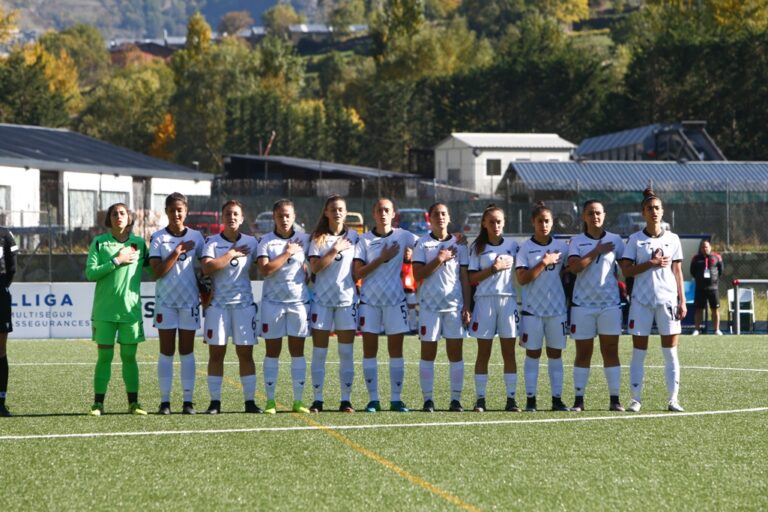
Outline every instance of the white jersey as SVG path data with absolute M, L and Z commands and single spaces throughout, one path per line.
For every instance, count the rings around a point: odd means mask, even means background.
M 604 307 L 618 305 L 620 302 L 616 269 L 617 260 L 622 257 L 624 250 L 624 241 L 619 235 L 604 231 L 600 239 L 593 238 L 586 234 L 579 234 L 570 239 L 568 257 L 582 258 L 596 247 L 598 243 L 604 244 L 613 243 L 615 250 L 596 256 L 589 265 L 576 275 L 572 301 L 574 306 L 595 307 Z
M 212 276 L 213 297 L 211 302 L 212 306 L 220 308 L 251 305 L 254 301 L 250 281 L 249 272 L 257 247 L 257 239 L 251 236 L 239 233 L 237 238 L 234 242 L 227 239 L 221 233 L 207 238 L 203 252 L 202 258 L 218 258 L 234 247 L 247 246 L 250 251 L 248 255 L 234 258 L 223 268 L 215 272 Z
M 348 230 L 338 235 L 326 235 L 322 244 L 318 245 L 316 240 L 311 240 L 308 255 L 309 259 L 320 258 L 327 253 L 340 237 L 346 238 L 352 244 L 350 248 L 339 253 L 329 265 L 315 275 L 313 302 L 326 307 L 346 307 L 357 303 L 357 293 L 354 279 L 352 273 L 352 267 L 356 244 L 359 238 L 357 232 Z
M 664 267 L 654 267 L 635 276 L 632 291 L 632 301 L 648 306 L 676 304 L 678 299 L 677 282 L 670 266 Z M 659 251 L 661 256 L 670 256 L 673 262 L 682 261 L 683 255 L 680 241 L 678 236 L 668 231 L 663 231 L 661 235 L 657 237 L 650 236 L 644 230 L 633 233 L 629 238 L 622 259 L 630 260 L 637 264 L 647 263 Z
M 262 298 L 277 303 L 308 303 L 308 292 L 306 284 L 307 274 L 305 268 L 306 260 L 306 254 L 309 248 L 309 235 L 305 233 L 294 233 L 285 239 L 273 232 L 265 235 L 260 239 L 256 253 L 257 258 L 267 258 L 270 262 L 284 253 L 288 243 L 292 242 L 301 245 L 302 250 L 294 254 L 286 261 L 282 267 L 264 279 L 262 291 Z
M 474 293 L 474 297 L 491 296 L 517 296 L 513 281 L 514 263 L 519 249 L 516 241 L 512 239 L 506 239 L 502 238 L 497 245 L 487 243 L 482 252 L 478 255 L 476 245 L 473 244 L 470 254 L 469 263 L 469 271 L 475 272 L 491 267 L 498 257 L 511 258 L 512 266 L 505 270 L 489 276 L 478 284 Z
M 558 263 L 548 266 L 539 274 L 537 278 L 522 287 L 523 314 L 529 314 L 537 316 L 552 316 L 565 314 L 567 311 L 565 295 L 561 279 L 561 272 L 567 258 L 568 246 L 564 241 L 552 238 L 548 244 L 543 245 L 530 238 L 522 243 L 518 252 L 516 268 L 529 269 L 535 267 L 547 253 L 560 252 L 561 256 Z
M 405 295 L 402 284 L 401 275 L 405 247 L 413 247 L 418 237 L 412 233 L 401 228 L 394 228 L 390 233 L 381 237 L 372 230 L 361 235 L 355 248 L 355 259 L 367 264 L 376 259 L 385 247 L 389 247 L 395 243 L 399 243 L 399 252 L 391 259 L 377 268 L 365 277 L 361 289 L 361 303 L 377 306 L 393 306 L 405 301 Z
M 175 235 L 165 228 L 152 233 L 150 244 L 149 259 L 157 258 L 164 262 L 174 251 L 179 244 L 192 240 L 195 244 L 192 250 L 181 254 L 174 264 L 165 275 L 157 279 L 155 291 L 155 300 L 157 305 L 172 308 L 182 308 L 195 307 L 200 303 L 199 294 L 195 272 L 195 260 L 199 260 L 202 256 L 205 243 L 202 234 L 187 227 L 181 235 Z
M 418 239 L 413 251 L 412 262 L 426 264 L 435 259 L 440 251 L 446 249 L 455 251 L 455 257 L 443 263 L 429 276 L 425 278 L 418 288 L 419 304 L 425 309 L 436 312 L 445 312 L 461 310 L 463 303 L 463 297 L 461 279 L 461 267 L 467 267 L 469 263 L 468 251 L 466 245 L 459 244 L 454 236 L 449 235 L 445 240 L 438 240 L 430 233 Z

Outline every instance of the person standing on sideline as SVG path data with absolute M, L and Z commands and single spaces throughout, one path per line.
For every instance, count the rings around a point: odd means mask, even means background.
M 202 257 L 204 243 L 203 234 L 184 225 L 188 210 L 187 198 L 179 193 L 173 193 L 166 197 L 165 209 L 169 226 L 153 233 L 150 244 L 149 262 L 156 278 L 154 323 L 159 335 L 158 379 L 161 397 L 158 413 L 165 416 L 171 413 L 170 400 L 173 378 L 173 367 L 177 330 L 181 372 L 181 381 L 183 392 L 182 414 L 196 414 L 192 401 L 194 392 L 196 367 L 194 352 L 195 333 L 200 326 L 200 303 L 198 286 L 194 263 Z
M 710 241 L 705 239 L 700 242 L 698 253 L 693 256 L 690 265 L 690 272 L 695 281 L 695 297 L 694 301 L 695 311 L 693 336 L 698 335 L 702 332 L 706 332 L 706 328 L 702 323 L 703 316 L 708 304 L 710 308 L 713 328 L 716 335 L 722 335 L 720 328 L 720 314 L 719 279 L 723 272 L 723 262 L 721 256 L 712 250 Z
M 576 275 L 571 307 L 570 326 L 571 337 L 575 340 L 576 351 L 573 374 L 575 401 L 571 411 L 580 412 L 585 410 L 584 397 L 588 383 L 595 336 L 599 336 L 601 354 L 603 359 L 604 373 L 609 388 L 609 411 L 625 411 L 619 400 L 621 372 L 618 348 L 619 338 L 622 328 L 622 317 L 618 281 L 616 277 L 617 260 L 623 255 L 624 244 L 621 236 L 604 230 L 605 212 L 603 204 L 596 200 L 588 200 L 583 206 L 584 232 L 571 238 L 569 246 L 568 270 Z
M 18 247 L 10 230 L 0 226 L 0 417 L 10 417 L 11 413 L 6 406 L 6 399 L 9 376 L 9 368 L 7 354 L 7 341 L 8 335 L 13 329 L 13 322 L 11 309 L 12 297 L 9 289 L 16 271 L 16 258 Z
M 204 329 L 204 341 L 209 346 L 208 384 L 211 401 L 206 414 L 217 414 L 221 412 L 221 390 L 223 382 L 224 364 L 228 339 L 232 337 L 239 363 L 239 371 L 246 413 L 258 414 L 264 412 L 255 403 L 256 378 L 253 348 L 258 341 L 256 333 L 257 309 L 253 297 L 249 272 L 257 246 L 257 240 L 252 236 L 240 233 L 239 229 L 244 219 L 243 205 L 238 200 L 229 200 L 222 207 L 223 231 L 207 238 L 202 257 L 203 274 L 212 278 L 212 299 L 205 310 Z
M 641 210 L 647 227 L 630 235 L 620 262 L 624 276 L 634 278 L 629 316 L 628 329 L 633 338 L 633 354 L 630 366 L 630 387 L 632 398 L 627 408 L 629 412 L 639 412 L 641 408 L 641 398 L 644 376 L 644 366 L 650 332 L 655 321 L 661 340 L 662 351 L 665 361 L 665 377 L 668 394 L 667 409 L 672 412 L 684 412 L 678 401 L 680 370 L 677 347 L 681 326 L 681 319 L 685 317 L 687 311 L 683 286 L 682 263 L 683 255 L 679 237 L 662 228 L 663 207 L 661 199 L 656 196 L 651 188 L 644 190 Z
M 339 365 L 339 378 L 341 391 L 340 412 L 354 412 L 351 402 L 351 394 L 354 377 L 354 339 L 357 328 L 357 312 L 358 304 L 357 291 L 352 274 L 352 264 L 354 256 L 354 247 L 358 239 L 358 233 L 347 228 L 344 222 L 347 214 L 346 203 L 342 196 L 332 195 L 326 201 L 320 218 L 311 236 L 311 241 L 308 255 L 311 269 L 315 278 L 313 299 L 310 316 L 312 329 L 313 351 L 311 366 L 312 383 L 315 396 L 309 412 L 321 412 L 323 408 L 323 395 L 326 361 L 330 334 L 335 331 L 338 342 Z
M 568 247 L 564 241 L 555 239 L 552 235 L 553 219 L 551 210 L 542 202 L 537 202 L 531 216 L 535 235 L 522 243 L 518 252 L 516 267 L 517 279 L 522 288 L 523 306 L 521 317 L 521 333 L 520 344 L 526 351 L 524 366 L 525 387 L 527 397 L 526 412 L 535 412 L 537 408 L 536 399 L 540 357 L 545 338 L 553 411 L 570 411 L 561 399 L 564 372 L 562 358 L 562 351 L 566 346 L 567 322 L 567 310 L 566 299 L 561 276 Z
M 369 394 L 369 402 L 366 407 L 367 412 L 381 411 L 378 389 L 378 378 L 377 357 L 379 333 L 386 333 L 388 344 L 391 394 L 390 401 L 390 411 L 408 412 L 408 408 L 402 400 L 401 395 L 405 372 L 403 353 L 404 334 L 408 332 L 408 308 L 400 274 L 406 247 L 413 247 L 417 239 L 416 235 L 401 228 L 393 228 L 392 224 L 395 214 L 395 207 L 391 200 L 383 198 L 375 202 L 373 210 L 375 228 L 361 236 L 356 246 L 353 270 L 355 279 L 363 279 L 359 309 L 360 327 L 363 338 L 363 372 Z
M 133 218 L 124 203 L 116 203 L 107 208 L 105 225 L 110 231 L 94 238 L 90 246 L 85 268 L 86 278 L 96 283 L 91 319 L 93 341 L 97 344 L 98 354 L 94 377 L 94 402 L 89 412 L 90 416 L 101 416 L 104 412 L 104 400 L 110 379 L 115 340 L 120 344 L 120 356 L 122 363 L 122 373 L 128 397 L 130 414 L 143 416 L 147 414 L 138 402 L 139 382 L 139 371 L 136 357 L 138 344 L 145 341 L 140 295 L 141 276 L 143 267 L 147 264 L 148 250 L 145 240 L 132 233 Z

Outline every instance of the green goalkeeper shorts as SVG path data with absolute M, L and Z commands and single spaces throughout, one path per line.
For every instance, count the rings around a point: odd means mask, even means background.
M 100 345 L 114 345 L 116 338 L 118 343 L 123 344 L 137 344 L 146 340 L 145 339 L 142 321 L 131 323 L 121 322 L 99 321 L 94 320 L 92 323 L 92 340 Z

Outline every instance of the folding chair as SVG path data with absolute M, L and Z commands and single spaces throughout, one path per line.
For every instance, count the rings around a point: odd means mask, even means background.
M 753 331 L 755 322 L 755 312 L 754 289 L 750 288 L 739 288 L 739 297 L 738 295 L 740 314 L 741 314 L 740 325 L 742 331 L 746 330 Z M 734 322 L 735 310 L 734 289 L 728 289 L 727 293 L 728 307 L 728 318 L 731 331 L 734 332 Z

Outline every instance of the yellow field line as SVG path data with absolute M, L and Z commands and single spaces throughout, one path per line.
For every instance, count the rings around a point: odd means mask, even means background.
M 479 512 L 481 509 L 464 501 L 458 497 L 423 479 L 405 470 L 394 463 L 371 450 L 363 446 L 337 431 L 311 419 L 306 413 L 292 413 L 293 416 L 318 429 L 362 455 L 383 466 L 397 475 L 464 510 L 475 512 Z M 241 389 L 242 387 L 239 382 L 229 377 L 224 376 L 224 381 Z M 284 408 L 284 404 L 277 404 L 279 407 Z M 263 398 L 260 392 L 258 398 Z

